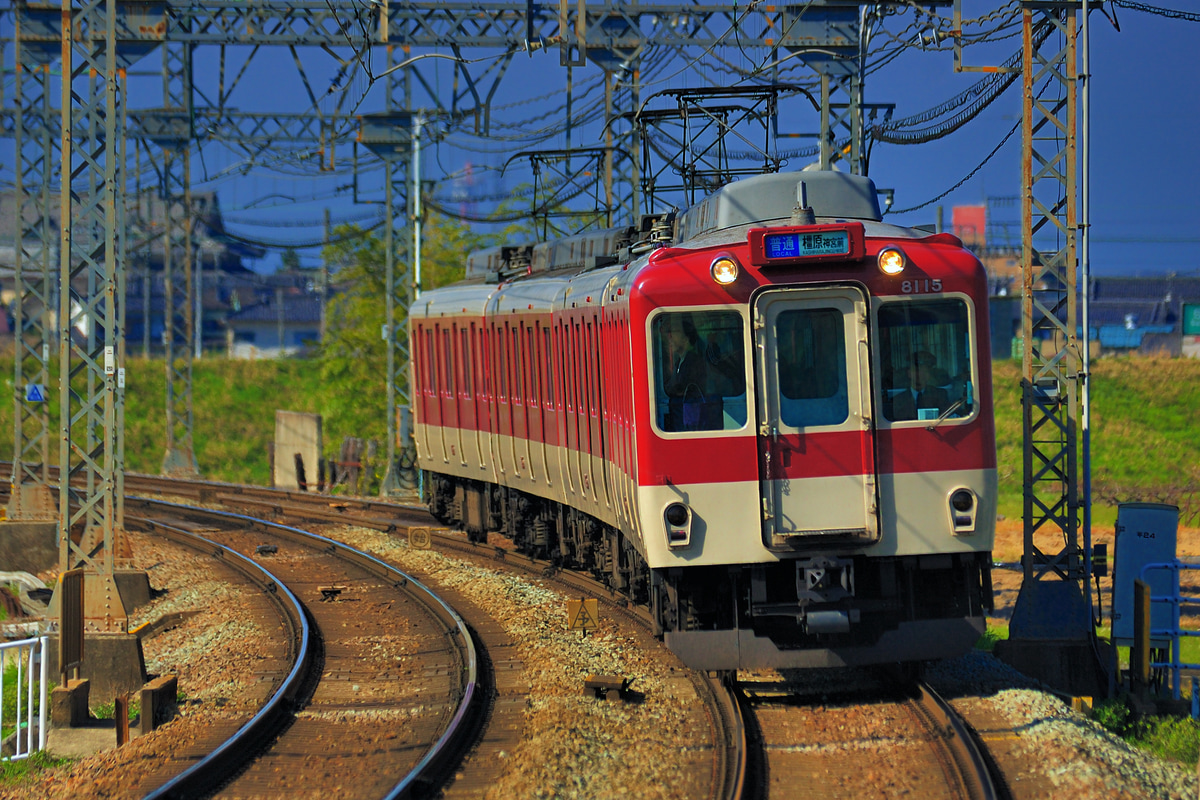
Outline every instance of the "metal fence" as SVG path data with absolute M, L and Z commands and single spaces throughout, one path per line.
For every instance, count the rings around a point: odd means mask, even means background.
M 3 758 L 13 760 L 26 758 L 34 752 L 45 748 L 47 727 L 47 649 L 48 637 L 44 636 L 0 644 L 0 731 L 4 732 Z
M 1181 696 L 1182 670 L 1200 670 L 1200 664 L 1183 662 L 1181 656 L 1181 638 L 1186 637 L 1200 637 L 1200 631 L 1184 629 L 1181 624 L 1182 609 L 1186 606 L 1200 606 L 1200 597 L 1185 596 L 1180 593 L 1179 571 L 1184 570 L 1200 570 L 1200 564 L 1190 564 L 1177 559 L 1170 562 L 1147 563 L 1143 568 L 1138 578 L 1147 582 L 1147 573 L 1156 570 L 1169 571 L 1172 576 L 1172 594 L 1150 596 L 1151 603 L 1169 604 L 1171 611 L 1171 626 L 1167 628 L 1150 627 L 1150 638 L 1171 638 L 1171 660 L 1163 662 L 1151 662 L 1150 668 L 1164 668 L 1171 671 L 1172 699 L 1179 700 Z

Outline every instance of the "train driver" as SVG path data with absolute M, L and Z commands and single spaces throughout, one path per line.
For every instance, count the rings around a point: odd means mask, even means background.
M 914 354 L 908 370 L 908 386 L 901 390 L 887 393 L 888 407 L 884 410 L 888 418 L 894 421 L 902 421 L 935 419 L 950 406 L 949 395 L 943 386 L 949 382 L 948 374 L 938 366 L 936 357 L 929 350 L 918 350 Z

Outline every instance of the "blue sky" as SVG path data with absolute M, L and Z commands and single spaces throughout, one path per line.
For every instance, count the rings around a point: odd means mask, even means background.
M 1200 37 L 1200 24 L 1116 8 L 1120 32 L 1099 12 L 1092 15 L 1092 267 L 1097 274 L 1200 273 L 1197 188 L 1200 160 L 1194 132 L 1200 114 L 1200 88 L 1192 64 Z M 361 176 L 354 191 L 349 146 L 339 147 L 336 172 L 318 173 L 302 152 L 270 153 L 255 160 L 211 144 L 193 162 L 193 185 L 217 191 L 231 229 L 254 239 L 305 246 L 320 241 L 323 209 L 330 208 L 334 220 L 369 222 L 377 216 L 382 195 L 379 173 Z M 561 128 L 566 72 L 553 49 L 515 58 L 493 101 L 493 139 L 457 133 L 425 153 L 424 178 L 443 182 L 437 192 L 443 199 L 453 194 L 450 178 L 466 193 L 493 199 L 467 207 L 478 214 L 531 178 L 523 162 L 499 172 L 513 152 L 532 149 L 600 145 L 601 130 L 595 122 L 579 124 L 569 140 L 561 130 L 535 142 L 527 134 L 543 126 Z M 916 146 L 875 145 L 869 169 L 878 186 L 894 189 L 897 210 L 919 205 L 944 192 L 977 167 L 1018 120 L 1021 110 L 1019 82 L 973 121 L 943 139 Z M 897 119 L 934 107 L 981 79 L 978 73 L 954 73 L 951 52 L 912 47 L 867 79 L 866 101 L 895 103 Z M 285 47 L 260 51 L 229 103 L 244 110 L 310 112 L 313 106 Z M 948 223 L 952 206 L 1018 196 L 1020 189 L 1020 132 L 962 186 L 940 201 Z M 662 89 L 733 81 L 730 71 L 708 58 L 701 64 L 680 60 L 643 69 L 643 98 Z M 161 105 L 158 52 L 134 67 L 130 88 L 131 106 Z M 313 47 L 298 53 L 317 93 L 327 86 L 336 66 L 327 55 Z M 1018 50 L 1018 37 L 967 48 L 966 64 L 995 64 Z M 591 64 L 573 71 L 575 110 L 598 97 L 599 68 Z M 453 78 L 448 61 L 429 58 L 414 65 L 435 91 L 448 92 Z M 361 97 L 360 112 L 381 108 L 380 90 L 359 73 L 350 84 L 348 109 Z M 196 79 L 210 98 L 215 96 L 216 48 L 197 49 Z M 793 100 L 782 113 L 785 128 L 815 130 L 815 114 L 804 100 Z M 765 51 L 730 48 L 717 52 L 728 66 L 744 69 L 764 62 Z M 888 218 L 904 225 L 933 222 L 935 206 Z M 966 16 L 985 14 L 1005 5 L 998 0 L 964 0 Z M 913 15 L 909 12 L 887 20 L 886 29 L 912 36 Z M 232 78 L 249 50 L 232 50 L 225 74 Z M 319 249 L 302 248 L 305 264 L 316 266 Z M 1020 212 L 1014 204 L 998 213 L 1015 223 Z M 0 159 L 11 176 L 11 144 Z M 321 108 L 331 111 L 336 95 L 321 99 Z M 258 266 L 268 269 L 279 261 L 275 253 Z M 1184 0 L 1158 0 L 1164 5 L 1184 7 Z M 468 59 L 490 55 L 466 50 Z M 428 103 L 418 91 L 417 106 Z
M 1092 14 L 1092 267 L 1096 274 L 1200 273 L 1197 187 L 1200 159 L 1194 132 L 1200 113 L 1200 83 L 1193 77 L 1195 46 L 1200 43 L 1200 24 L 1115 8 L 1120 32 L 1101 13 Z M 895 189 L 895 209 L 917 206 L 944 192 L 978 166 L 1020 118 L 1020 81 L 972 122 L 941 140 L 917 146 L 875 145 L 869 170 L 879 186 Z M 363 219 L 379 207 L 352 205 L 345 173 L 324 178 L 256 172 L 246 178 L 215 183 L 233 220 L 255 216 L 243 206 L 262 208 L 261 217 L 317 221 L 328 204 L 336 219 Z M 494 99 L 493 135 L 515 137 L 544 125 L 558 126 L 563 115 L 551 112 L 565 102 L 566 73 L 554 50 L 516 57 Z M 569 146 L 562 133 L 536 144 L 457 134 L 426 153 L 423 172 L 426 180 L 445 180 L 470 168 L 469 194 L 497 196 L 530 179 L 521 162 L 498 172 L 517 150 Z M 951 52 L 912 49 L 867 79 L 866 101 L 895 103 L 898 118 L 936 106 L 979 80 L 979 73 L 954 73 Z M 1019 131 L 974 177 L 941 201 L 948 222 L 952 205 L 985 203 L 989 197 L 1016 197 L 1020 191 L 1020 136 Z M 243 107 L 260 102 L 283 111 L 311 106 L 293 76 L 289 88 L 290 54 L 273 53 L 279 62 L 277 82 L 250 81 Z M 643 71 L 643 99 L 657 90 L 730 79 L 706 66 L 676 64 Z M 966 49 L 965 64 L 996 64 L 1019 49 L 1018 37 Z M 452 79 L 448 62 L 430 59 L 418 64 L 427 82 L 445 92 Z M 302 228 L 257 231 L 267 240 L 314 241 L 315 233 Z M 584 103 L 583 88 L 601 74 L 590 64 L 573 72 L 576 109 Z M 568 143 L 575 147 L 599 145 L 601 135 L 595 124 L 578 126 Z M 785 108 L 785 120 L 802 130 L 817 124 L 802 100 L 799 107 Z M 934 205 L 917 212 L 889 217 L 902 225 L 933 222 Z M 360 75 L 356 91 L 366 96 L 359 110 L 379 108 L 379 86 L 369 89 Z M 731 65 L 748 67 L 762 55 L 732 49 L 721 54 Z M 359 199 L 379 199 L 379 178 L 360 179 Z M 321 87 L 321 53 L 303 56 L 315 86 Z M 964 13 L 985 13 L 1001 4 L 968 0 Z M 1020 219 L 1017 205 L 996 212 L 1014 223 Z M 888 29 L 902 30 L 908 18 L 889 19 Z M 208 170 L 216 172 L 220 159 L 209 155 Z M 348 148 L 342 148 L 340 166 L 347 167 Z M 309 250 L 305 262 L 314 262 L 316 250 Z M 279 202 L 286 211 L 271 210 Z
M 1195 76 L 1194 56 L 1200 43 L 1200 25 L 1116 8 L 1119 33 L 1102 14 L 1092 13 L 1091 175 L 1092 268 L 1096 274 L 1200 273 L 1200 200 L 1195 182 L 1200 175 L 1200 154 L 1195 133 L 1200 116 L 1200 84 Z M 1020 95 L 1013 88 L 978 120 L 944 140 L 923 146 L 879 148 L 872 162 L 872 175 L 878 183 L 896 186 L 898 207 L 915 205 L 946 190 L 974 168 L 992 150 L 1020 115 Z M 897 102 L 901 109 L 917 110 L 963 89 L 973 77 L 953 74 L 949 54 L 924 56 L 915 81 L 895 72 L 881 75 L 869 88 L 869 95 Z M 991 196 L 1014 196 L 1020 193 L 1020 136 L 1019 132 L 972 180 L 941 202 L 946 205 L 979 203 Z M 989 63 L 968 51 L 967 63 Z M 905 222 L 919 217 L 920 213 L 898 218 Z M 1165 0 L 1161 5 L 1187 6 Z

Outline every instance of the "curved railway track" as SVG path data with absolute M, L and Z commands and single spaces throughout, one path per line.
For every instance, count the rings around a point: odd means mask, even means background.
M 809 798 L 856 798 L 864 796 L 908 796 L 952 800 L 1002 800 L 1009 796 L 1002 780 L 996 780 L 977 740 L 956 712 L 926 684 L 886 680 L 854 670 L 855 674 L 840 674 L 833 682 L 797 683 L 748 682 L 741 685 L 754 748 L 746 798 L 790 797 L 802 793 Z
M 269 561 L 273 585 L 300 605 L 309 623 L 293 671 L 255 718 L 199 762 L 148 796 L 156 798 L 200 796 L 218 787 L 228 796 L 316 796 L 407 797 L 416 788 L 442 783 L 473 733 L 469 726 L 477 705 L 478 663 L 470 631 L 450 606 L 421 584 L 390 565 L 331 540 L 296 529 L 243 516 L 131 497 L 127 501 L 127 524 L 142 524 L 177 537 L 189 533 L 245 561 Z M 137 509 L 153 510 L 152 514 L 133 516 Z
M 397 504 L 359 498 L 349 498 L 200 481 L 178 481 L 151 476 L 129 475 L 126 480 L 127 489 L 195 498 L 199 502 L 210 503 L 297 522 L 304 520 L 361 527 L 389 533 L 405 533 L 414 528 L 428 529 L 433 546 L 441 552 L 493 567 L 498 566 L 557 586 L 567 594 L 597 598 L 608 614 L 620 616 L 638 626 L 647 641 L 646 646 L 661 647 L 658 643 L 650 644 L 651 621 L 645 610 L 631 607 L 603 584 L 585 575 L 557 569 L 550 562 L 537 560 L 500 547 L 488 547 L 470 542 L 463 536 L 438 527 L 422 506 Z M 730 800 L 741 797 L 745 780 L 746 748 L 742 711 L 731 683 L 720 676 L 708 676 L 687 671 L 691 684 L 703 702 L 710 721 L 712 761 L 709 797 Z M 492 777 L 486 769 L 479 773 L 465 768 L 456 783 L 459 787 L 486 786 Z M 492 705 L 498 713 L 512 715 L 513 706 L 525 699 L 494 690 L 499 702 Z M 481 750 L 496 751 L 512 743 L 485 731 L 480 739 Z M 489 627 L 487 620 L 475 616 L 470 620 L 474 628 Z M 501 644 L 486 651 L 508 652 Z M 514 669 L 507 659 L 501 659 L 507 671 Z M 496 726 L 503 729 L 511 726 L 511 720 Z M 455 601 L 456 608 L 465 608 Z

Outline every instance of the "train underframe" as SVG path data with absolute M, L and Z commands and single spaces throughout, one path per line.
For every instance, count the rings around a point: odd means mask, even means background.
M 700 669 L 808 668 L 923 661 L 956 655 L 969 650 L 983 630 L 983 619 L 992 602 L 990 553 L 972 552 L 874 558 L 852 553 L 836 555 L 816 550 L 774 563 L 708 566 L 651 570 L 633 543 L 618 530 L 578 510 L 510 488 L 426 472 L 426 494 L 432 515 L 444 525 L 463 529 L 471 540 L 483 542 L 490 532 L 510 538 L 521 553 L 565 567 L 587 571 L 636 604 L 650 606 L 657 634 L 690 666 Z

